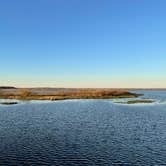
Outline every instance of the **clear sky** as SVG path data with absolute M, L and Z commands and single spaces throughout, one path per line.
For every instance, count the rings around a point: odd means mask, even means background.
M 0 0 L 0 85 L 29 86 L 73 87 L 139 87 L 151 88 L 152 87 L 159 88 L 166 87 L 166 0 Z

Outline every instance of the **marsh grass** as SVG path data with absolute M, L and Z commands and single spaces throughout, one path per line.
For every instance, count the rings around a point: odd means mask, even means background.
M 140 96 L 140 94 L 138 94 L 132 93 L 124 90 L 120 90 L 102 89 L 70 89 L 54 90 L 47 92 L 46 93 L 44 88 L 39 91 L 36 91 L 34 87 L 34 89 L 23 88 L 25 89 L 18 89 L 18 90 L 13 92 L 9 90 L 10 91 L 4 92 L 6 91 L 0 92 L 0 98 L 16 99 L 23 100 L 56 100 L 75 99 L 105 99 L 124 98 L 134 98 Z
M 128 100 L 130 101 L 117 102 L 114 103 L 125 104 L 133 104 L 146 103 L 154 103 L 156 101 L 152 100 Z

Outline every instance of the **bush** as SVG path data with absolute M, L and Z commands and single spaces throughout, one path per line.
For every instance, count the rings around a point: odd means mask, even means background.
M 22 89 L 24 90 L 21 90 L 20 96 L 24 98 L 28 97 L 32 95 L 32 92 L 26 89 Z

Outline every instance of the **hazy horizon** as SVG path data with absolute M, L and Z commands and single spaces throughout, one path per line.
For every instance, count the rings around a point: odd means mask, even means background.
M 42 82 L 29 83 L 25 84 L 20 81 L 20 83 L 1 83 L 0 86 L 8 86 L 20 88 L 111 88 L 128 89 L 166 89 L 166 85 L 165 87 L 164 84 L 166 82 L 162 82 L 163 84 L 163 86 L 158 86 L 162 84 L 156 81 L 144 83 L 141 87 L 141 84 L 139 87 L 137 84 L 138 80 L 135 80 L 135 82 L 131 82 L 131 80 L 124 82 L 123 80 L 123 87 L 121 82 L 116 82 L 115 80 L 113 84 L 112 84 L 108 82 L 107 84 L 101 84 L 101 82 L 99 83 L 94 84 L 94 82 L 89 83 L 85 82 L 78 83 L 76 82 L 69 82 L 65 84 L 66 83 L 59 82 L 61 83 L 56 83 L 56 82 L 48 84 L 48 82 L 44 83 L 44 81 Z M 149 84 L 154 86 L 148 86 Z M 67 84 L 69 85 L 66 85 Z
M 28 1 L 16 0 L 0 1 L 0 59 L 0 86 L 33 87 L 94 88 L 166 88 L 166 64 L 165 66 L 166 58 L 165 54 L 166 52 L 165 42 L 166 32 L 166 22 L 165 24 L 166 13 L 165 9 L 166 1 L 160 0 L 156 1 L 150 0 L 143 1 L 123 0 L 69 0 L 54 0 L 43 1 L 45 0 Z

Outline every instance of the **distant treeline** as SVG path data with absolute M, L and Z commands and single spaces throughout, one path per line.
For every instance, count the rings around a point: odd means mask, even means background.
M 0 86 L 0 89 L 18 89 L 16 87 L 6 86 Z

